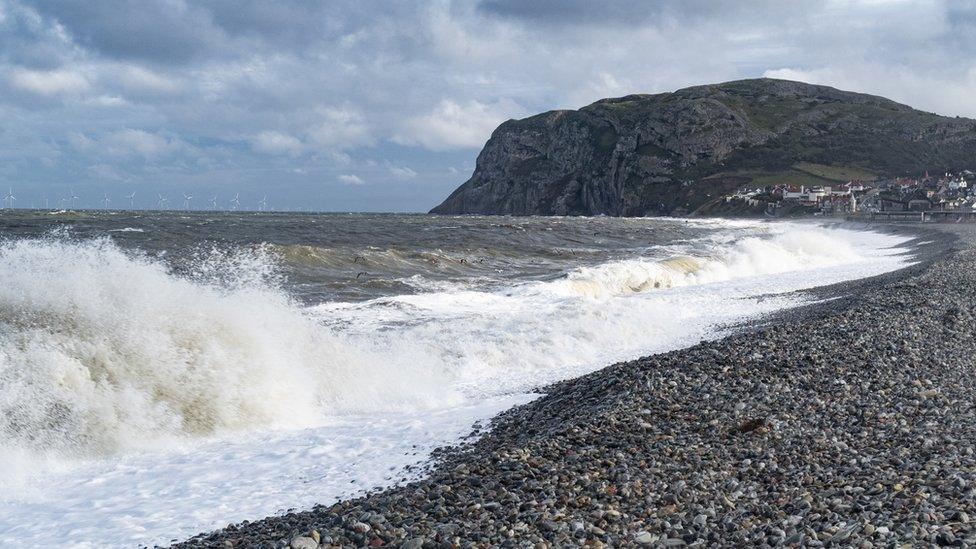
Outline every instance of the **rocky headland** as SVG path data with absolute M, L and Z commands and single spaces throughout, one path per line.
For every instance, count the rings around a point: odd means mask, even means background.
M 449 214 L 579 215 L 642 216 L 651 215 L 734 214 L 716 208 L 720 197 L 745 186 L 785 183 L 809 186 L 883 177 L 952 171 L 968 168 L 976 156 L 976 120 L 926 113 L 884 98 L 798 82 L 770 79 L 754 79 L 688 88 L 669 93 L 605 99 L 577 110 L 551 111 L 520 120 L 509 120 L 498 127 L 479 155 L 473 175 L 430 213 Z
M 237 525 L 183 542 L 180 547 L 497 547 L 566 547 L 797 546 L 820 547 L 970 546 L 976 544 L 976 334 L 976 255 L 973 226 L 945 226 L 919 234 L 918 264 L 895 273 L 814 291 L 824 301 L 771 318 L 722 340 L 615 365 L 586 376 L 547 387 L 542 398 L 502 414 L 485 436 L 470 444 L 442 452 L 427 478 L 357 499 Z

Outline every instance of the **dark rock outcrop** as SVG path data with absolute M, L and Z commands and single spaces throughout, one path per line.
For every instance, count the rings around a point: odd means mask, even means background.
M 553 111 L 499 125 L 479 155 L 474 175 L 431 212 L 446 214 L 584 215 L 637 216 L 655 214 L 688 214 L 728 191 L 761 179 L 765 182 L 803 162 L 826 167 L 844 167 L 879 175 L 896 175 L 967 168 L 976 164 L 976 120 L 945 117 L 919 111 L 888 99 L 797 82 L 769 79 L 756 79 L 693 87 L 670 93 L 605 99 L 575 111 Z

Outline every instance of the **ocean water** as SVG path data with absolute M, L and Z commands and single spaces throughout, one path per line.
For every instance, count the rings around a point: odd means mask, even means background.
M 905 237 L 803 223 L 712 220 L 577 218 L 440 217 L 408 215 L 163 212 L 5 212 L 0 215 L 0 479 L 0 545 L 94 547 L 162 544 L 239 521 L 332 501 L 414 477 L 434 447 L 455 442 L 505 408 L 531 400 L 540 385 L 593 371 L 618 360 L 675 349 L 727 333 L 733 324 L 806 302 L 793 291 L 884 273 L 909 264 Z

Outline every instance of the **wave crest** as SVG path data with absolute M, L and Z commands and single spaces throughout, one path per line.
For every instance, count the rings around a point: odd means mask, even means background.
M 82 456 L 122 452 L 200 436 L 264 428 L 313 426 L 332 414 L 392 411 L 449 405 L 506 387 L 516 391 L 616 360 L 702 338 L 716 322 L 781 305 L 740 300 L 736 297 L 814 286 L 826 280 L 884 272 L 905 263 L 879 247 L 900 245 L 904 238 L 781 225 L 762 235 L 733 241 L 704 239 L 672 248 L 670 258 L 622 260 L 576 269 L 560 280 L 524 280 L 498 287 L 471 286 L 472 274 L 442 280 L 413 271 L 402 281 L 422 291 L 368 300 L 322 303 L 305 309 L 281 290 L 280 251 L 261 245 L 240 251 L 211 250 L 185 255 L 178 269 L 147 255 L 123 250 L 109 239 L 79 240 L 63 235 L 0 242 L 0 452 L 49 452 Z M 655 290 L 788 272 L 797 274 L 777 278 L 786 286 L 772 287 L 769 278 L 718 288 L 704 287 L 672 292 Z M 847 265 L 833 274 L 814 270 L 836 265 Z M 297 255 L 316 251 L 292 247 Z
M 863 260 L 863 256 L 850 244 L 823 230 L 810 228 L 798 230 L 794 228 L 768 238 L 747 237 L 730 244 L 716 242 L 699 250 L 700 256 L 682 255 L 662 260 L 632 259 L 610 262 L 595 266 L 576 269 L 555 285 L 567 293 L 595 298 L 603 298 L 668 288 L 724 281 L 738 278 L 774 274 L 796 270 L 831 266 Z
M 86 455 L 108 453 L 158 444 L 161 440 L 267 426 L 309 426 L 330 413 L 428 405 L 437 384 L 431 374 L 408 367 L 387 369 L 388 362 L 369 355 L 369 350 L 354 349 L 309 316 L 271 281 L 273 268 L 260 253 L 210 254 L 196 261 L 194 272 L 177 275 L 159 260 L 123 251 L 107 239 L 79 241 L 53 237 L 2 242 L 0 249 L 0 375 L 0 446 Z M 448 391 L 437 390 L 437 399 L 451 398 Z M 397 383 L 395 393 L 384 388 Z

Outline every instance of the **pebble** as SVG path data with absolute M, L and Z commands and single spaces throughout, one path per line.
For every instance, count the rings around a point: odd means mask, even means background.
M 301 536 L 295 538 L 291 541 L 290 546 L 293 549 L 317 549 L 320 544 L 310 537 Z
M 659 539 L 657 537 L 646 531 L 640 531 L 634 535 L 634 541 L 641 545 L 651 545 Z
M 236 525 L 192 538 L 174 547 L 219 547 L 228 540 L 238 546 L 295 547 L 301 532 L 319 532 L 323 545 L 360 547 L 374 543 L 400 548 L 502 546 L 507 547 L 748 546 L 777 545 L 883 547 L 976 544 L 970 518 L 976 510 L 976 456 L 970 441 L 976 440 L 976 372 L 969 359 L 976 354 L 976 225 L 892 228 L 919 233 L 927 243 L 912 266 L 896 273 L 807 292 L 818 304 L 784 312 L 720 340 L 614 365 L 583 377 L 540 389 L 546 396 L 501 414 L 487 433 L 459 447 L 439 450 L 427 478 L 351 500 Z

